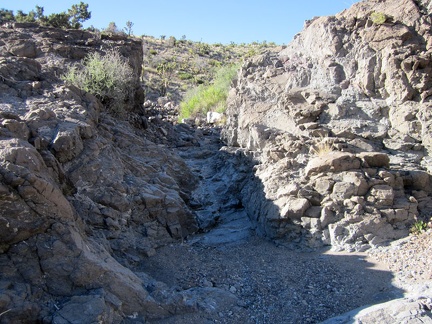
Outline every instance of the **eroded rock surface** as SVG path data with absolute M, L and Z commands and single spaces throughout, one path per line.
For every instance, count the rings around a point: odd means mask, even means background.
M 416 220 L 430 217 L 432 205 L 431 160 L 431 99 L 430 18 L 431 5 L 428 1 L 371 1 L 359 2 L 336 16 L 316 18 L 306 22 L 305 29 L 278 54 L 267 53 L 245 62 L 239 74 L 239 78 L 229 96 L 228 123 L 223 135 L 228 144 L 252 152 L 257 156 L 256 177 L 242 189 L 242 200 L 259 232 L 268 237 L 314 247 L 331 244 L 335 249 L 364 250 L 408 235 L 409 229 Z M 384 24 L 374 23 L 370 17 L 373 12 L 383 13 L 388 18 Z M 264 199 L 257 199 L 257 192 L 264 191 Z
M 0 283 L 1 295 L 0 306 L 2 323 L 37 321 L 64 323 L 77 322 L 118 322 L 125 318 L 154 318 L 166 316 L 175 309 L 186 311 L 193 309 L 189 300 L 195 298 L 170 292 L 164 300 L 154 298 L 148 288 L 153 279 L 131 271 L 132 265 L 139 260 L 155 253 L 155 248 L 180 239 L 196 231 L 197 225 L 195 218 L 186 204 L 196 180 L 184 161 L 165 145 L 190 145 L 194 138 L 180 138 L 187 133 L 178 131 L 176 140 L 169 139 L 175 132 L 172 126 L 165 126 L 156 119 L 150 120 L 143 109 L 143 93 L 139 81 L 142 58 L 142 47 L 139 41 L 124 38 L 119 40 L 101 39 L 90 33 L 82 31 L 66 31 L 29 24 L 17 24 L 0 29 L 1 38 L 0 49 L 0 210 Z M 136 74 L 134 91 L 124 104 L 124 115 L 120 118 L 111 116 L 96 98 L 73 87 L 68 87 L 59 78 L 68 66 L 93 51 L 104 51 L 110 48 L 116 48 L 127 57 Z

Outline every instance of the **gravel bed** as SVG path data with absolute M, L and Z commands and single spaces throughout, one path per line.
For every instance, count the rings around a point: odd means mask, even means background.
M 389 271 L 384 271 L 382 265 L 373 261 L 364 253 L 338 253 L 325 250 L 317 252 L 304 252 L 290 250 L 257 237 L 253 236 L 245 241 L 227 245 L 209 246 L 198 244 L 175 244 L 161 248 L 156 255 L 149 258 L 141 266 L 141 270 L 158 280 L 179 291 L 197 287 L 209 287 L 220 288 L 237 296 L 237 304 L 231 305 L 215 306 L 215 310 L 204 309 L 188 314 L 179 315 L 152 323 L 316 323 L 364 305 L 373 304 L 402 296 L 403 291 L 392 286 L 393 274 Z
M 372 258 L 385 265 L 386 269 L 394 273 L 395 277 L 394 281 L 394 285 L 404 290 L 409 294 L 423 294 L 432 296 L 432 230 L 431 229 L 418 235 L 411 235 L 408 237 L 394 242 L 389 246 L 370 250 L 369 254 Z

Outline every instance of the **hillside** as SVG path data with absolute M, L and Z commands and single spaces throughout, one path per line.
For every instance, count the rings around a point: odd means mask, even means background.
M 261 43 L 245 44 L 232 44 L 228 45 L 218 44 L 209 44 L 198 42 L 193 42 L 185 39 L 177 40 L 173 37 L 165 37 L 158 39 L 148 36 L 142 36 L 144 60 L 143 61 L 142 82 L 147 100 L 160 107 L 159 112 L 163 118 L 173 122 L 177 121 L 180 103 L 185 100 L 185 95 L 200 86 L 206 86 L 211 84 L 217 72 L 224 67 L 241 64 L 244 60 L 258 54 L 269 52 L 277 52 L 283 48 L 274 44 Z
M 218 44 L 210 44 L 198 42 L 193 42 L 185 39 L 177 40 L 173 37 L 158 39 L 148 36 L 143 36 L 144 61 L 143 66 L 143 74 L 142 78 L 146 92 L 148 98 L 152 100 L 166 96 L 176 102 L 180 101 L 184 93 L 191 88 L 198 85 L 210 83 L 216 69 L 224 65 L 235 64 L 241 62 L 246 58 L 269 51 L 277 51 L 282 48 L 272 44 L 261 43 L 249 44 L 232 44 L 228 45 Z
M 289 45 L 278 48 L 270 44 L 228 45 L 198 43 L 170 38 L 132 37 L 73 29 L 61 29 L 32 22 L 8 22 L 0 28 L 0 323 L 209 323 L 317 323 L 325 320 L 329 323 L 411 323 L 431 321 L 430 256 L 432 203 L 431 124 L 431 2 L 424 0 L 364 0 L 336 16 L 313 18 Z M 241 68 L 229 92 L 224 127 L 178 123 L 178 105 L 193 86 L 211 84 L 217 67 L 241 61 Z M 91 54 L 98 66 L 112 52 L 128 78 L 101 93 L 65 77 L 71 69 L 85 76 Z M 106 85 L 107 75 L 90 83 Z

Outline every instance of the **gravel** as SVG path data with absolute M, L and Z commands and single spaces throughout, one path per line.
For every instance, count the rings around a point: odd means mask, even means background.
M 226 292 L 225 301 L 209 296 L 202 306 L 194 307 L 194 313 L 173 314 L 170 318 L 150 321 L 153 323 L 317 323 L 357 308 L 403 297 L 410 293 L 417 296 L 422 294 L 432 296 L 429 287 L 432 277 L 432 231 L 396 241 L 386 247 L 377 248 L 363 253 L 331 252 L 328 248 L 316 251 L 295 250 L 276 244 L 257 236 L 245 225 L 241 209 L 220 220 L 218 226 L 183 243 L 173 244 L 160 248 L 155 255 L 143 261 L 136 270 L 144 272 L 178 292 L 190 291 L 192 295 L 195 288 L 217 290 L 217 296 L 224 296 L 221 292 Z M 196 156 L 199 148 L 192 147 L 180 153 L 201 178 L 201 189 L 196 190 L 201 200 L 209 199 L 207 206 L 219 206 L 217 195 L 205 194 L 220 191 L 219 184 L 211 180 L 215 168 L 211 166 L 217 158 Z M 202 141 L 202 146 L 214 151 L 218 150 L 217 133 Z
M 395 279 L 393 283 L 397 287 L 405 290 L 407 294 L 426 295 L 432 296 L 432 230 L 431 229 L 418 235 L 411 235 L 408 237 L 394 242 L 388 246 L 375 249 L 370 251 L 369 254 L 372 258 L 385 265 L 386 269 L 394 273 Z
M 244 241 L 226 245 L 213 246 L 196 243 L 175 244 L 161 248 L 156 255 L 149 258 L 141 265 L 142 270 L 158 280 L 179 291 L 197 287 L 213 287 L 229 291 L 237 297 L 237 303 L 228 306 L 216 307 L 214 311 L 208 309 L 198 310 L 193 313 L 174 316 L 170 318 L 152 322 L 156 323 L 316 323 L 364 305 L 373 304 L 402 296 L 403 291 L 392 286 L 393 274 L 389 271 L 383 271 L 383 265 L 375 262 L 365 253 L 343 253 L 324 250 L 312 252 L 294 251 L 267 241 L 254 235 Z

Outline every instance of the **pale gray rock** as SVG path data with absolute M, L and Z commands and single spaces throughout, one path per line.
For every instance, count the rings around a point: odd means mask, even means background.
M 212 124 L 219 123 L 222 119 L 223 118 L 223 114 L 216 112 L 215 112 L 209 111 L 211 112 L 207 112 L 207 119 L 206 119 L 208 124 Z
M 397 299 L 388 302 L 358 309 L 336 317 L 327 320 L 321 323 L 324 324 L 335 324 L 362 323 L 366 324 L 379 323 L 387 324 L 398 323 L 416 324 L 417 323 L 432 323 L 432 316 L 427 304 L 426 299 L 419 299 L 415 300 L 405 299 Z
M 243 204 L 254 204 L 249 210 L 251 219 L 256 222 L 258 231 L 277 239 L 302 241 L 301 232 L 314 236 L 314 246 L 321 236 L 322 244 L 330 244 L 339 249 L 365 249 L 407 234 L 416 218 L 429 217 L 430 185 L 430 103 L 430 92 L 425 85 L 430 83 L 430 59 L 428 47 L 431 43 L 429 10 L 430 6 L 410 0 L 399 1 L 393 0 L 381 1 L 369 0 L 353 5 L 350 9 L 332 17 L 319 17 L 307 22 L 303 31 L 279 53 L 266 53 L 246 61 L 239 71 L 238 79 L 228 98 L 227 124 L 223 131 L 223 137 L 227 144 L 240 147 L 253 152 L 258 164 L 255 168 L 255 175 L 260 181 L 250 182 L 244 191 Z M 307 199 L 306 209 L 300 208 L 289 225 L 285 219 L 297 199 Z M 411 201 L 412 189 L 428 192 L 421 204 Z M 373 22 L 370 14 L 375 11 L 388 16 L 388 21 L 381 25 Z M 319 209 L 321 231 L 311 224 L 310 216 L 316 216 Z M 264 189 L 263 202 L 252 200 L 253 193 Z

